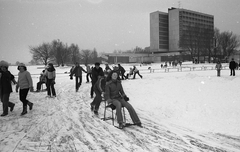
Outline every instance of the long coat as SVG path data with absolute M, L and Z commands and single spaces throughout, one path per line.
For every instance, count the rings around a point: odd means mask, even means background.
M 1 71 L 0 86 L 0 93 L 3 94 L 8 94 L 12 92 L 12 86 L 11 81 L 14 80 L 14 76 L 8 71 L 5 72 Z

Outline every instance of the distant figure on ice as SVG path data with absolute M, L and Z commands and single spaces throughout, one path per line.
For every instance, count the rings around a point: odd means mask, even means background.
M 127 78 L 125 75 L 125 71 L 126 72 L 124 68 L 119 64 L 118 63 L 118 67 L 120 72 L 121 79 L 123 80 Z
M 137 66 L 133 66 L 133 70 L 134 74 L 133 78 L 134 80 L 137 73 L 142 79 L 142 76 L 139 71 L 136 67 Z
M 4 116 L 8 115 L 8 109 L 9 107 L 11 112 L 12 112 L 14 108 L 15 104 L 9 101 L 10 94 L 12 91 L 12 87 L 11 83 L 14 82 L 12 83 L 16 84 L 14 77 L 8 69 L 9 64 L 5 61 L 1 61 L 0 64 L 0 99 L 2 103 L 3 113 L 2 112 L 1 116 Z
M 45 73 L 47 81 L 47 97 L 56 97 L 55 86 L 54 88 L 56 76 L 56 71 L 52 63 L 49 63 L 46 70 L 45 69 Z
M 105 70 L 103 71 L 107 71 L 108 73 L 113 70 L 108 66 L 110 65 L 106 64 L 105 65 Z
M 230 72 L 230 76 L 235 76 L 236 62 L 235 63 L 234 58 L 232 58 L 232 62 L 231 60 L 229 64 Z
M 125 126 L 123 126 L 123 121 L 122 112 L 121 108 L 124 107 L 127 109 L 134 124 L 140 126 L 141 126 L 141 122 L 137 114 L 132 106 L 129 102 L 127 102 L 129 99 L 126 95 L 124 91 L 122 86 L 121 81 L 117 80 L 118 75 L 115 71 L 111 76 L 111 80 L 108 82 L 107 82 L 105 90 L 105 98 L 107 102 L 107 103 L 112 104 L 117 107 L 116 108 L 117 120 L 119 124 L 119 128 L 121 129 Z
M 46 81 L 46 76 L 44 75 L 45 71 L 44 69 L 40 75 L 39 80 L 38 84 L 37 82 L 37 87 L 36 92 L 40 92 L 42 84 L 46 83 L 44 84 L 46 84 L 47 80 Z
M 86 77 L 87 83 L 91 82 L 89 80 L 89 78 L 92 79 L 92 70 L 90 66 L 91 65 L 87 65 L 86 67 L 87 71 Z
M 220 76 L 220 72 L 222 68 L 221 62 L 219 61 L 217 61 L 217 63 L 215 67 L 215 68 L 217 71 L 217 76 L 221 77 Z
M 99 76 L 103 76 L 104 75 L 103 70 L 100 66 L 100 64 L 101 63 L 97 62 L 96 61 L 95 66 L 92 70 L 92 80 L 91 93 L 90 91 L 91 98 L 93 98 L 94 90 L 94 86 L 97 81 Z
M 102 96 L 103 98 L 105 93 L 106 79 L 108 74 L 105 70 L 104 75 L 105 76 L 98 76 L 98 79 L 94 86 L 94 88 L 93 88 L 96 95 L 93 101 L 90 105 L 91 105 L 91 111 L 94 111 L 94 114 L 98 115 L 98 111 L 100 104 L 102 100 Z
M 78 62 L 76 62 L 75 65 L 75 67 L 70 74 L 70 78 L 72 81 L 73 77 L 74 74 L 75 78 L 75 86 L 76 92 L 78 92 L 80 85 L 81 87 L 82 79 L 82 72 L 83 70 L 86 74 L 88 72 L 86 71 L 80 66 Z
M 27 71 L 27 67 L 24 65 L 26 64 L 20 63 L 17 68 L 19 71 L 18 75 L 18 79 L 16 88 L 16 92 L 18 92 L 18 88 L 20 88 L 19 95 L 20 100 L 23 104 L 23 110 L 21 114 L 22 115 L 28 114 L 27 113 L 27 105 L 28 105 L 30 110 L 32 110 L 33 104 L 34 103 L 32 103 L 26 99 L 29 91 L 30 89 L 30 92 L 33 92 L 33 86 L 31 74 Z
M 133 68 L 130 68 L 129 72 L 126 77 L 127 77 L 128 80 L 130 76 L 133 75 Z

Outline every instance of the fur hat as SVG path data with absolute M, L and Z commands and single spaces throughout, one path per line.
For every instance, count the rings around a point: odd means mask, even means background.
M 4 67 L 8 68 L 9 66 L 8 62 L 7 62 L 3 60 L 1 61 L 0 62 L 0 68 L 1 66 Z

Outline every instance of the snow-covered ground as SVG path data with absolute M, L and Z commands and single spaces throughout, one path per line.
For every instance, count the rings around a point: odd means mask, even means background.
M 171 152 L 214 151 L 218 152 L 233 151 L 240 151 L 240 84 L 240 72 L 236 71 L 236 77 L 229 77 L 229 69 L 221 70 L 221 77 L 216 77 L 216 70 L 201 70 L 201 66 L 206 66 L 210 69 L 215 64 L 193 65 L 189 63 L 185 63 L 182 67 L 197 67 L 194 71 L 189 68 L 185 68 L 182 72 L 178 72 L 177 69 L 170 69 L 168 73 L 157 64 L 142 66 L 137 65 L 144 79 L 141 79 L 137 76 L 135 80 L 124 80 L 122 83 L 126 93 L 130 97 L 130 102 L 133 106 L 138 114 L 143 124 L 143 128 L 132 126 L 120 130 L 113 126 L 110 121 L 102 121 L 99 117 L 103 117 L 103 103 L 101 105 L 98 118 L 89 110 L 92 100 L 90 97 L 90 90 L 91 84 L 86 82 L 85 73 L 83 76 L 83 82 L 80 88 L 79 92 L 75 92 L 75 80 L 69 80 L 69 74 L 64 73 L 69 71 L 70 67 L 57 67 L 57 77 L 55 86 L 57 94 L 57 98 L 46 98 L 46 92 L 34 93 L 29 93 L 28 98 L 34 105 L 33 110 L 29 111 L 25 116 L 20 116 L 22 109 L 22 103 L 18 100 L 18 95 L 15 91 L 10 95 L 10 100 L 16 104 L 14 111 L 9 113 L 7 117 L 0 117 L 0 152 L 25 152 L 29 151 L 48 152 L 87 152 L 91 151 L 102 152 L 130 152 Z M 42 69 L 37 69 L 37 66 L 29 66 L 28 70 L 32 75 L 34 81 L 35 87 Z M 12 66 L 8 69 L 14 74 L 17 74 L 16 67 Z M 150 73 L 149 67 L 156 69 L 154 73 Z M 131 122 L 127 111 L 126 110 L 127 121 Z M 127 71 L 130 65 L 123 65 Z

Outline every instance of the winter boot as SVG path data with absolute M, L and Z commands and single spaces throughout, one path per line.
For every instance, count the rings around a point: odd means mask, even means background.
M 23 110 L 21 114 L 21 116 L 27 114 L 27 106 L 23 106 Z
M 10 108 L 11 113 L 12 112 L 14 108 L 15 104 L 13 104 Z
M 34 104 L 29 101 L 27 104 L 28 104 L 29 108 L 29 110 L 32 110 L 33 105 Z

